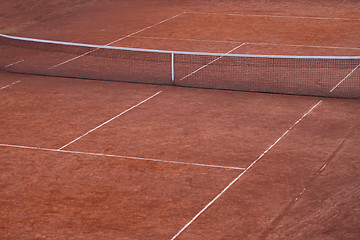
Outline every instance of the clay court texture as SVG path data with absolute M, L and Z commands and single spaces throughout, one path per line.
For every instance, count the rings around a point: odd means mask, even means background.
M 117 57 L 93 58 L 90 53 L 48 51 L 42 56 L 43 47 L 9 50 L 17 44 L 0 45 L 0 239 L 270 239 L 360 239 L 360 61 L 341 62 L 341 67 L 332 68 L 332 60 L 313 72 L 308 72 L 306 62 L 300 61 L 302 77 L 296 81 L 298 62 L 282 62 L 280 73 L 266 79 L 268 62 L 261 62 L 254 71 L 257 78 L 244 80 L 254 92 L 211 89 L 220 87 L 236 68 L 227 63 L 227 54 L 356 57 L 360 56 L 360 1 L 199 1 L 139 1 L 62 0 L 56 1 L 0 1 L 0 34 L 35 39 L 117 47 L 223 54 L 200 60 L 193 60 L 191 67 L 186 67 L 170 61 L 157 58 L 146 66 L 138 66 L 136 80 L 147 84 L 133 83 L 132 75 L 125 75 L 134 67 L 111 63 Z M 287 77 L 280 80 L 282 88 L 267 89 L 285 72 Z M 113 81 L 116 74 L 128 77 L 124 82 Z M 177 81 L 188 87 L 171 86 L 171 76 Z M 156 76 L 170 81 L 151 83 Z M 256 61 L 245 65 L 255 67 Z M 99 78 L 112 81 L 95 81 Z M 321 92 L 311 90 L 320 87 Z

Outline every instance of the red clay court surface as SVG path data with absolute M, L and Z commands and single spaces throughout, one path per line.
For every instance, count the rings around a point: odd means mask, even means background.
M 358 99 L 338 99 L 188 88 L 37 76 L 0 72 L 0 239 L 360 239 L 360 103 Z M 270 1 L 251 3 L 244 1 L 123 1 L 67 1 L 63 0 L 45 4 L 41 1 L 0 3 L 4 19 L 0 24 L 1 33 L 19 36 L 104 45 L 116 40 L 114 46 L 205 52 L 226 52 L 241 45 L 234 53 L 265 54 L 360 56 L 360 24 L 359 3 L 352 1 L 338 2 L 304 1 L 275 3 Z M 351 75 L 353 82 L 360 77 L 360 68 Z M 13 58 L 8 64 L 20 64 Z

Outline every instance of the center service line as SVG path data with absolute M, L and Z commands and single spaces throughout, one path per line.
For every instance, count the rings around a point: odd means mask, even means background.
M 152 25 L 137 31 L 113 41 L 103 46 L 108 46 L 122 40 L 130 37 L 134 35 L 139 33 L 156 26 L 168 21 L 177 17 L 185 13 L 181 13 L 164 20 Z M 67 63 L 75 60 L 82 57 L 87 55 L 100 49 L 101 48 L 96 48 L 92 50 L 84 53 L 76 57 L 70 59 L 61 63 L 60 63 L 48 68 L 48 70 L 52 69 Z
M 16 84 L 20 82 L 22 80 L 18 80 L 18 81 L 12 83 L 2 87 L 0 87 L 0 90 L 2 90 Z
M 184 77 L 179 80 L 180 81 L 184 80 L 185 79 L 199 71 L 204 68 L 219 60 L 223 57 L 241 47 L 245 45 L 247 43 L 243 43 L 238 46 L 232 49 L 223 55 L 211 61 L 205 65 L 197 69 Z
M 117 115 L 103 123 L 96 127 L 90 130 L 84 134 L 68 143 L 63 146 L 57 149 L 60 150 L 61 150 L 75 142 L 89 134 L 99 128 L 103 126 L 117 118 L 126 113 L 139 106 L 144 103 L 153 98 L 162 92 L 163 91 L 160 91 L 158 92 L 144 100 L 137 104 L 131 107 Z

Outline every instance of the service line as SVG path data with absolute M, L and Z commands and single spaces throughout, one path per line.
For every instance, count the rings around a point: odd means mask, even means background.
M 165 160 L 150 158 L 146 158 L 130 156 L 125 156 L 110 154 L 95 153 L 87 152 L 75 151 L 63 150 L 47 148 L 16 145 L 10 144 L 0 144 L 0 147 L 7 147 L 25 149 L 44 151 L 56 152 L 74 154 L 105 157 L 126 159 L 133 160 L 148 161 L 153 162 L 168 163 L 184 165 L 188 165 L 204 167 L 215 168 L 227 169 L 234 170 L 245 170 L 245 168 L 217 165 L 207 164 L 188 162 Z

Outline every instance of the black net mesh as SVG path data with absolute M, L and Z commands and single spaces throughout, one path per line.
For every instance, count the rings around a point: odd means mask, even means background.
M 2 56 L 0 63 L 0 69 L 6 71 L 12 72 L 53 76 L 70 77 L 103 80 L 134 82 L 142 83 L 171 84 L 171 53 L 159 53 L 99 48 L 80 46 L 32 42 L 2 38 L 0 36 L 0 52 Z M 10 63 L 17 63 L 12 65 Z
M 143 83 L 176 85 L 181 86 L 275 93 L 330 97 L 353 98 L 360 98 L 360 58 L 325 58 L 269 57 L 261 56 L 255 57 L 226 55 L 222 56 L 175 52 L 172 59 L 172 53 L 167 51 L 138 51 L 121 48 L 112 49 L 83 45 L 79 46 L 68 44 L 39 42 L 16 39 L 0 36 L 0 70 L 12 72 L 56 76 Z
M 177 84 L 183 86 L 226 89 L 233 90 L 264 92 L 303 95 L 352 98 L 360 98 L 360 69 L 356 69 L 351 75 L 347 77 L 349 73 L 359 66 L 360 59 L 318 59 L 294 58 L 243 57 L 231 56 L 216 57 L 212 56 L 201 56 L 175 55 L 175 74 L 177 77 Z M 343 80 L 342 84 L 336 85 Z

